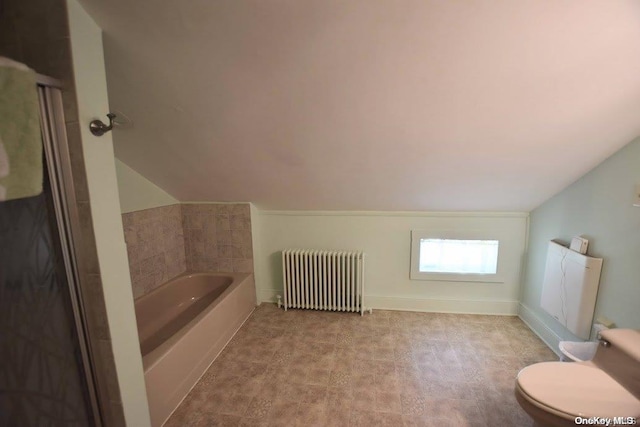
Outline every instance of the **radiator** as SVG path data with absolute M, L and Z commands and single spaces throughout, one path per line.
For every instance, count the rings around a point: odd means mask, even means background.
M 294 249 L 282 250 L 283 275 L 284 283 L 284 305 L 285 311 L 290 308 L 359 312 L 363 314 L 365 310 L 363 302 L 364 280 L 364 252 L 333 251 Z

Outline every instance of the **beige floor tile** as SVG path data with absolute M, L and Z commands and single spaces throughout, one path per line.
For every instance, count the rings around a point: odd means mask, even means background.
M 352 407 L 355 409 L 369 411 L 374 411 L 376 406 L 376 401 L 375 403 L 376 395 L 375 388 L 370 386 L 369 388 L 354 389 L 353 394 Z
M 347 427 L 350 425 L 351 413 L 350 409 L 332 409 L 327 408 L 327 414 L 325 420 L 325 427 Z
M 349 427 L 368 427 L 376 425 L 376 416 L 374 412 L 366 410 L 359 409 L 355 409 L 351 411 L 351 415 L 349 421 Z
M 392 391 L 388 391 L 385 389 L 377 389 L 375 395 L 375 411 L 380 412 L 394 413 L 401 414 L 402 412 L 402 406 L 399 392 Z
M 243 418 L 239 416 L 235 415 L 213 414 L 209 414 L 203 417 L 202 417 L 197 425 L 199 427 L 210 427 L 214 426 L 219 427 L 234 427 L 242 425 Z
M 274 402 L 274 399 L 266 398 L 262 396 L 257 396 L 252 399 L 248 407 L 244 413 L 244 416 L 247 417 L 261 420 L 265 420 L 268 418 L 269 414 Z
M 556 356 L 516 317 L 377 311 L 363 317 L 354 314 L 292 310 L 285 312 L 270 304 L 263 304 L 253 314 L 166 423 L 166 427 L 201 426 L 401 426 L 445 426 L 468 427 L 495 425 L 530 427 L 531 422 L 512 396 L 516 373 L 524 366 L 541 361 L 556 360 Z
M 239 394 L 234 394 L 230 395 L 227 395 L 222 398 L 216 411 L 222 414 L 237 415 L 242 416 L 246 411 L 252 399 L 252 396 L 243 395 Z
M 321 404 L 326 405 L 328 396 L 328 386 L 307 384 L 304 391 L 302 393 L 301 402 L 311 404 Z
M 298 412 L 298 408 L 299 404 L 296 402 L 275 401 L 272 405 L 268 418 L 269 426 L 285 426 L 287 427 L 295 425 Z
M 296 426 L 304 427 L 311 426 L 322 426 L 326 425 L 327 414 L 326 409 L 326 403 L 300 403 L 298 407 L 298 411 L 296 419 Z
M 425 414 L 425 402 L 423 397 L 419 395 L 411 394 L 401 394 L 400 396 L 401 400 L 402 412 L 403 415 L 409 415 L 413 416 Z
M 328 386 L 329 384 L 331 373 L 331 369 L 323 367 L 319 367 L 313 366 L 307 371 L 306 383 L 312 385 L 319 385 Z

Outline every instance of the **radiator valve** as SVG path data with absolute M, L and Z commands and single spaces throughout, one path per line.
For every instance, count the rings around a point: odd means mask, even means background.
M 281 295 L 278 295 L 276 296 L 278 301 L 277 302 L 278 308 L 281 308 L 282 304 L 282 299 Z

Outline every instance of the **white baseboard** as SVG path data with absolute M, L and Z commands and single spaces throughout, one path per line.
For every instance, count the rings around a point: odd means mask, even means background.
M 560 356 L 559 346 L 559 342 L 564 340 L 545 324 L 535 313 L 535 312 L 520 302 L 518 315 L 523 322 L 553 351 Z
M 518 311 L 518 301 L 490 300 L 461 300 L 439 299 L 429 299 L 398 297 L 370 296 L 365 295 L 365 307 L 375 309 L 429 312 L 455 313 L 474 314 L 507 315 L 517 315 Z
M 257 300 L 258 304 L 265 302 L 270 302 L 274 303 L 277 302 L 276 295 L 282 295 L 284 291 L 277 289 L 257 289 Z

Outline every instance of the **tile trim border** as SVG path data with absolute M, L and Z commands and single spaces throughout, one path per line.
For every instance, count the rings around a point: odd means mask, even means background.
M 525 305 L 521 303 L 519 303 L 518 317 L 555 353 L 560 357 L 559 343 L 562 339 L 539 318 L 535 313 L 535 312 Z

